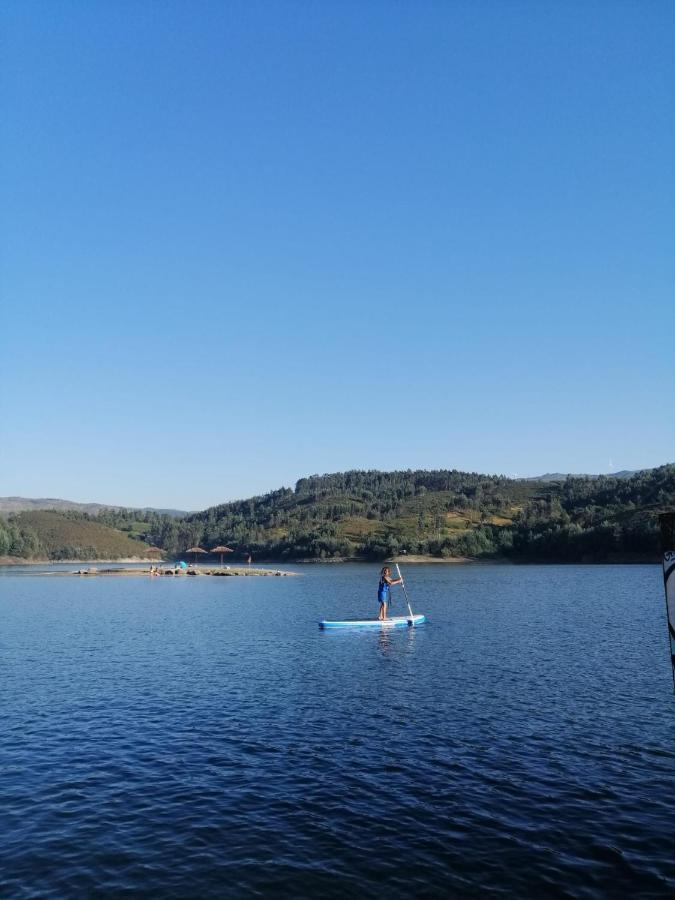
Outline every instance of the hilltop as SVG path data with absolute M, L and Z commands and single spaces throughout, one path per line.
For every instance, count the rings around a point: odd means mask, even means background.
M 44 510 L 84 512 L 94 516 L 107 509 L 120 510 L 127 509 L 127 507 L 93 502 L 87 503 L 73 501 L 56 498 L 28 498 L 17 496 L 0 497 L 0 515 L 6 515 L 26 511 Z M 137 508 L 138 512 L 153 512 L 174 517 L 181 517 L 187 515 L 187 511 L 172 509 L 158 509 L 149 507 Z
M 559 473 L 547 473 L 537 476 L 529 476 L 522 480 L 536 482 L 565 482 L 567 479 L 576 478 L 597 479 L 609 477 L 616 478 L 627 478 L 640 473 L 646 470 L 622 470 L 605 475 L 591 474 Z

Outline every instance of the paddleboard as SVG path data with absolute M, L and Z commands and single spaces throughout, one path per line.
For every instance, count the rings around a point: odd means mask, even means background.
M 318 625 L 321 629 L 366 627 L 375 628 L 385 628 L 409 626 L 416 626 L 425 622 L 425 617 L 422 613 L 411 616 L 388 617 L 386 620 L 373 619 L 321 620 Z

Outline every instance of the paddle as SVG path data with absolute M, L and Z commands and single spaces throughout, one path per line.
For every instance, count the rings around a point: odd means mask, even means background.
M 398 563 L 395 563 L 396 567 L 398 576 L 401 580 L 401 584 L 407 604 L 410 617 L 410 624 L 414 626 L 414 616 L 411 607 L 405 584 L 402 577 Z

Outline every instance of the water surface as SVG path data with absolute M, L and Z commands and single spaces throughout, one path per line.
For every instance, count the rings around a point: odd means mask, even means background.
M 46 578 L 16 573 L 0 580 L 0 895 L 14 897 L 245 897 L 258 896 L 366 897 L 517 896 L 668 896 L 675 890 L 673 694 L 669 668 L 661 574 L 657 566 L 612 567 L 410 566 L 408 584 L 414 609 L 429 616 L 426 626 L 398 632 L 319 632 L 318 619 L 376 614 L 377 567 L 359 565 L 303 566 L 301 578 Z

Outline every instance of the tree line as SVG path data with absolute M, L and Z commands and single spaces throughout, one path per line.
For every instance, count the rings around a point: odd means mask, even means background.
M 194 544 L 209 549 L 224 543 L 241 556 L 250 552 L 258 559 L 317 559 L 344 558 L 380 559 L 404 553 L 441 557 L 504 558 L 516 561 L 577 562 L 584 561 L 657 560 L 659 553 L 658 511 L 675 507 L 675 465 L 666 465 L 626 477 L 573 477 L 545 483 L 449 470 L 412 470 L 395 472 L 355 471 L 303 478 L 292 488 L 283 488 L 260 496 L 224 504 L 178 518 L 152 511 L 107 509 L 94 516 L 76 511 L 59 514 L 68 517 L 94 520 L 164 550 L 168 556 L 178 556 Z M 40 538 L 11 517 L 0 521 L 0 554 L 22 556 L 39 555 Z

